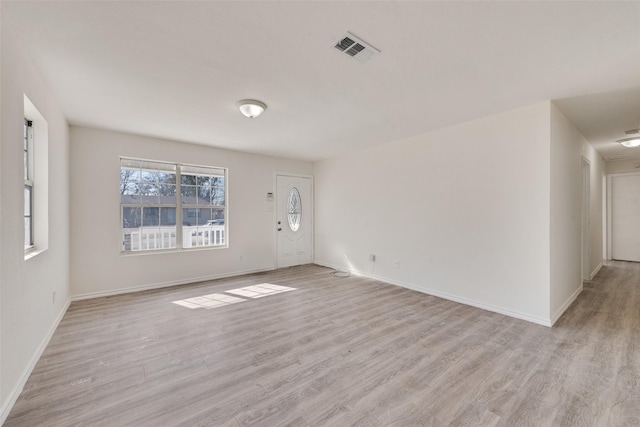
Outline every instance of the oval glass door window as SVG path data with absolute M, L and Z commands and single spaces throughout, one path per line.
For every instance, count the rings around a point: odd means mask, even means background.
M 295 232 L 299 229 L 301 222 L 302 209 L 301 202 L 300 194 L 297 188 L 293 187 L 289 192 L 288 199 L 288 223 L 291 230 Z

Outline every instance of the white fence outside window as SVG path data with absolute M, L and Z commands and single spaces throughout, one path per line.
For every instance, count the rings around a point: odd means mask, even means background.
M 173 227 L 150 227 L 128 228 L 123 228 L 123 243 L 125 251 L 144 251 L 149 250 L 172 249 L 176 247 L 176 229 L 174 225 Z M 225 244 L 225 225 L 212 225 L 210 226 L 183 226 L 182 248 L 188 248 L 221 246 Z

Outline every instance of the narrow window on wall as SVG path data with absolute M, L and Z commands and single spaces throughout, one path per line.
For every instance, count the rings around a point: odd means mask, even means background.
M 34 191 L 33 168 L 33 129 L 31 121 L 24 119 L 23 134 L 24 168 L 24 246 L 26 251 L 34 247 L 34 242 L 33 234 L 34 215 L 33 197 Z
M 122 238 L 122 252 L 132 252 L 162 250 L 176 250 L 203 247 L 226 246 L 227 231 L 225 222 L 226 212 L 226 169 L 187 165 L 121 158 L 120 179 Z
M 24 97 L 23 133 L 24 195 L 24 259 L 28 260 L 47 250 L 49 243 L 49 159 L 48 136 L 48 125 L 46 120 L 25 94 Z

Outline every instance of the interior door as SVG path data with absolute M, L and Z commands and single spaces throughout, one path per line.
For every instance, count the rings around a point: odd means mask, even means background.
M 312 226 L 313 222 L 312 207 L 312 191 L 311 178 L 305 177 L 282 175 L 276 175 L 277 212 L 277 263 L 279 268 L 312 263 Z
M 626 174 L 624 175 L 611 175 L 611 182 L 610 192 L 611 210 L 610 214 L 611 221 L 611 258 L 617 260 L 633 261 L 640 262 L 640 174 Z

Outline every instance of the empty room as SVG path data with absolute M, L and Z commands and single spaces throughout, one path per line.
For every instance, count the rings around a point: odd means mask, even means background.
M 640 118 L 640 1 L 541 2 L 357 1 L 0 1 L 0 426 L 640 426 Z

